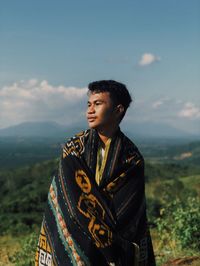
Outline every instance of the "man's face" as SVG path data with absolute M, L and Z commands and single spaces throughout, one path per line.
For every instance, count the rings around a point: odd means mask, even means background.
M 91 93 L 89 96 L 88 102 L 88 106 L 86 114 L 89 126 L 91 128 L 99 130 L 105 130 L 109 129 L 118 123 L 118 118 L 116 114 L 116 109 L 110 97 L 110 96 L 109 92 L 102 92 L 98 93 Z

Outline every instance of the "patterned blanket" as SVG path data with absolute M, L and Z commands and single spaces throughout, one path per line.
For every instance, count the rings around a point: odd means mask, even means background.
M 141 265 L 151 266 L 155 265 L 153 252 L 150 235 L 147 225 L 144 186 L 144 161 L 136 146 L 119 130 L 112 140 L 109 149 L 106 163 L 99 186 L 96 182 L 95 178 L 97 154 L 98 145 L 100 140 L 96 131 L 92 129 L 82 132 L 69 140 L 64 146 L 58 174 L 53 178 L 48 195 L 48 201 L 43 220 L 36 254 L 35 265 L 58 265 L 99 266 L 114 265 L 121 266 Z

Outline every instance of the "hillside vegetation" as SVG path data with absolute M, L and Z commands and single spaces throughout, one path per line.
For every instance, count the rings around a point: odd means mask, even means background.
M 149 222 L 152 230 L 153 240 L 158 265 L 162 265 L 166 260 L 185 255 L 192 256 L 198 253 L 200 248 L 198 240 L 200 235 L 199 223 L 200 215 L 199 209 L 200 183 L 200 142 L 196 142 L 182 145 L 172 146 L 166 144 L 158 145 L 149 144 L 141 147 L 142 152 L 146 160 L 145 177 L 146 175 L 146 190 Z M 6 164 L 0 170 L 0 199 L 1 203 L 0 214 L 0 226 L 1 230 L 0 245 L 5 246 L 5 238 L 9 247 L 9 241 L 17 241 L 13 252 L 8 247 L 0 257 L 0 265 L 2 260 L 7 260 L 7 265 L 15 263 L 17 265 L 32 265 L 34 257 L 34 250 L 33 246 L 36 245 L 38 232 L 40 226 L 45 205 L 47 198 L 47 194 L 52 177 L 57 173 L 59 152 L 58 145 L 60 148 L 60 143 L 50 143 L 48 139 L 48 143 L 38 141 L 36 144 L 30 141 L 29 144 L 18 146 L 13 156 L 10 154 L 9 145 L 4 147 L 0 160 L 2 162 L 6 159 Z M 31 158 L 28 162 L 24 155 L 29 152 Z M 19 153 L 18 161 L 19 163 L 13 162 Z M 40 155 L 38 143 L 40 143 L 41 154 Z M 44 150 L 49 144 L 51 148 Z M 57 154 L 52 160 L 52 154 Z M 27 256 L 28 255 L 31 251 L 33 255 Z M 20 252 L 18 252 L 20 246 L 22 247 Z M 181 154 L 187 154 L 185 157 Z M 42 157 L 46 153 L 46 157 Z M 24 261 L 25 264 L 19 261 Z

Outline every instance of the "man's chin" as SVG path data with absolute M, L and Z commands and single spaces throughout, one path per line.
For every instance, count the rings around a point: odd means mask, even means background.
M 97 129 L 97 127 L 98 126 L 94 125 L 89 124 L 89 128 L 92 129 Z
M 96 129 L 96 130 L 100 127 L 96 124 L 94 123 L 90 123 L 88 124 L 90 129 Z

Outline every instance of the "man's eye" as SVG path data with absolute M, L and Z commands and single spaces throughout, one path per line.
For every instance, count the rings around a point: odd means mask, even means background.
M 101 105 L 103 103 L 101 102 L 96 102 L 96 105 Z

